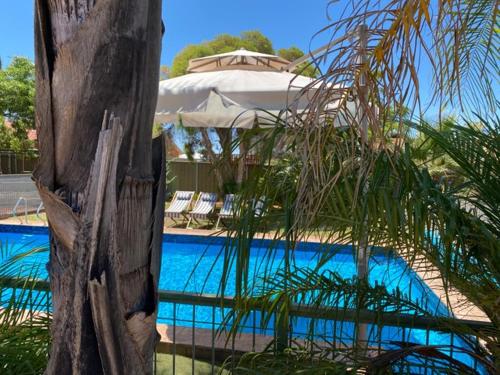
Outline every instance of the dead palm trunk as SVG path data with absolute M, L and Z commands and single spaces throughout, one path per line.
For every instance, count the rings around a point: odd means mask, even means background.
M 136 374 L 151 373 L 153 354 L 158 338 L 156 330 L 157 288 L 161 247 L 165 182 L 164 141 L 150 139 L 157 94 L 161 35 L 161 0 L 36 0 L 35 22 L 37 95 L 36 100 L 36 117 L 40 154 L 39 164 L 34 174 L 46 210 L 51 232 L 49 271 L 53 302 L 52 348 L 46 373 L 51 374 Z

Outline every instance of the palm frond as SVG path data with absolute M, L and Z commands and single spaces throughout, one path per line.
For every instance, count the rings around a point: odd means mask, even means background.
M 36 260 L 36 254 L 47 253 L 47 248 L 41 247 L 30 248 L 29 244 L 19 245 L 3 242 L 0 246 L 0 368 L 2 373 L 25 374 L 42 374 L 46 366 L 50 341 L 50 327 L 51 319 L 49 293 L 38 290 L 38 284 L 42 275 L 41 269 L 42 265 Z

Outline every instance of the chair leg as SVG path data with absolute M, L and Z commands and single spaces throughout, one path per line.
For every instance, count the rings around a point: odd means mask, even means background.
M 220 223 L 221 217 L 219 216 L 216 223 L 215 230 L 219 230 L 218 229 Z
M 169 216 L 164 216 L 164 226 L 167 227 L 168 227 L 167 221 L 169 218 L 173 220 L 171 221 L 175 222 L 173 223 L 176 224 L 176 222 L 174 218 Z
M 192 218 L 190 215 L 186 228 L 186 229 L 190 229 L 189 226 L 191 222 Z

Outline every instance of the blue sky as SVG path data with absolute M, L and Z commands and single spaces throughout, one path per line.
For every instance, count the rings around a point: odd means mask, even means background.
M 163 0 L 163 18 L 166 28 L 166 33 L 163 40 L 162 57 L 162 64 L 170 66 L 174 56 L 186 45 L 209 40 L 221 33 L 237 35 L 246 30 L 259 30 L 272 40 L 275 49 L 284 48 L 295 45 L 304 50 L 308 50 L 312 35 L 327 24 L 326 11 L 327 0 L 255 0 L 251 1 L 235 0 Z M 13 56 L 26 56 L 33 59 L 34 55 L 33 40 L 33 0 L 0 0 L 0 57 L 6 66 Z M 320 45 L 315 43 L 313 48 Z
M 270 38 L 275 49 L 286 48 L 294 45 L 305 51 L 324 45 L 328 41 L 325 33 L 311 44 L 311 37 L 328 24 L 327 9 L 328 0 L 254 0 L 250 1 L 236 0 L 163 0 L 163 12 L 162 16 L 166 29 L 163 40 L 161 64 L 170 66 L 175 55 L 188 44 L 194 44 L 209 40 L 222 33 L 238 35 L 243 31 L 258 30 Z M 4 66 L 8 64 L 13 56 L 25 56 L 34 59 L 33 19 L 34 15 L 33 0 L 0 0 L 0 57 Z M 431 81 L 423 76 L 431 77 L 428 65 L 420 68 L 423 97 Z M 435 107 L 427 112 L 427 117 L 433 117 L 437 111 Z

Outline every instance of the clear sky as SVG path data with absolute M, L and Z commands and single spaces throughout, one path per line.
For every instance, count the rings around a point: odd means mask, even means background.
M 328 25 L 327 12 L 328 0 L 163 0 L 163 12 L 162 16 L 166 29 L 163 41 L 161 64 L 170 66 L 175 55 L 188 44 L 196 44 L 213 38 L 222 33 L 238 35 L 243 31 L 259 30 L 271 40 L 275 49 L 286 48 L 294 45 L 306 52 L 326 44 L 328 36 L 325 32 L 311 42 L 313 35 Z M 34 0 L 0 0 L 0 57 L 4 66 L 15 56 L 25 56 L 34 59 L 34 39 L 33 34 Z M 427 79 L 421 79 L 421 91 L 426 97 L 424 86 L 430 87 L 431 81 Z M 420 73 L 430 77 L 429 67 L 420 67 Z M 429 112 L 436 113 L 435 109 Z
M 237 35 L 243 31 L 258 30 L 271 39 L 275 49 L 286 48 L 295 45 L 307 52 L 312 35 L 327 24 L 326 10 L 327 0 L 254 0 L 250 1 L 238 0 L 163 0 L 163 21 L 166 27 L 166 33 L 163 40 L 162 57 L 162 64 L 170 66 L 174 56 L 186 45 L 209 40 L 221 33 Z M 26 56 L 33 59 L 34 55 L 33 24 L 33 0 L 0 0 L 0 57 L 4 65 L 8 64 L 13 56 Z M 319 47 L 316 42 L 312 48 Z

